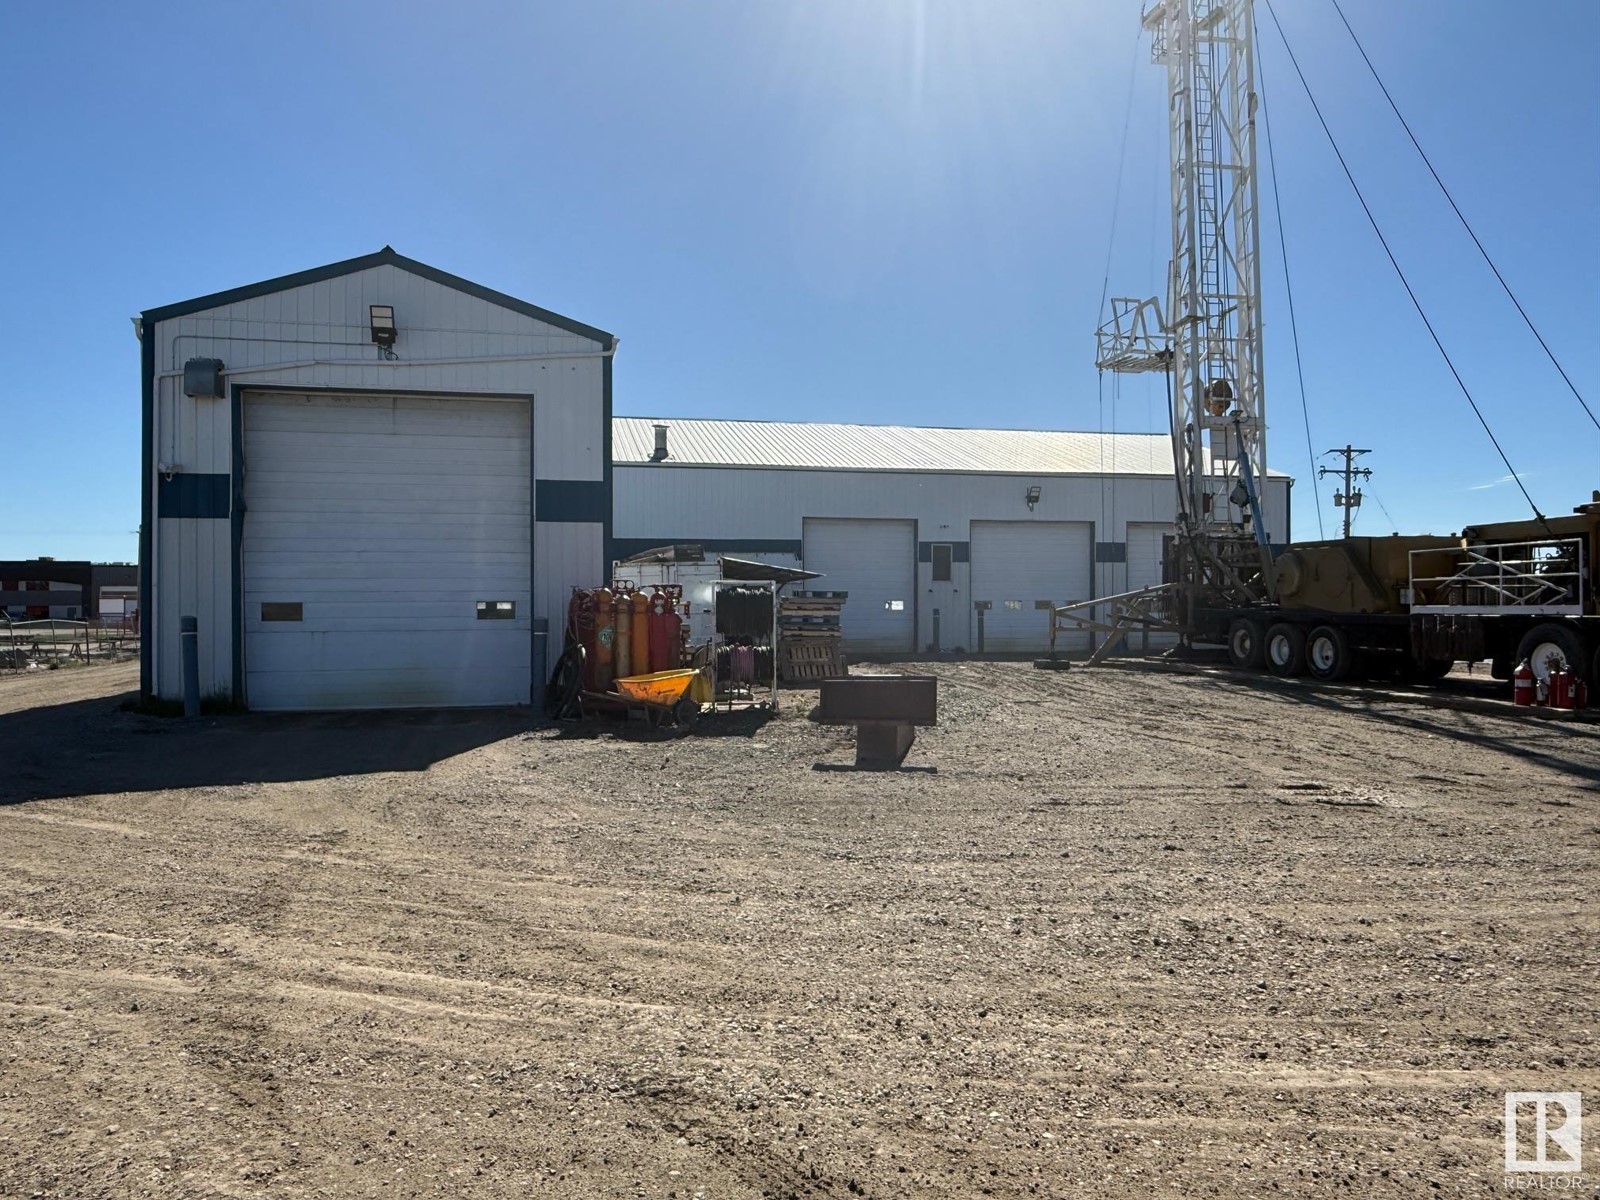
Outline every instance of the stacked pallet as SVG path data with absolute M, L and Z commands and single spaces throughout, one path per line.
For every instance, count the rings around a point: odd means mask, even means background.
M 841 648 L 840 612 L 847 598 L 846 592 L 800 592 L 780 597 L 778 620 L 779 627 L 780 673 L 784 682 L 798 682 L 842 675 L 844 670 Z

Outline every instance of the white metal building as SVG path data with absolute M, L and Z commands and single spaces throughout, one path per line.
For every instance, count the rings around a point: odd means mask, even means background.
M 611 514 L 609 452 L 613 335 L 400 256 L 387 247 L 379 253 L 145 312 L 135 321 L 142 345 L 143 415 L 141 610 L 147 614 L 141 687 L 148 696 L 181 696 L 180 618 L 198 618 L 201 692 L 264 710 L 294 710 L 529 703 L 538 685 L 536 620 L 559 630 L 568 590 L 604 578 Z
M 1177 508 L 1170 439 L 1164 435 L 962 429 L 618 417 L 613 421 L 615 557 L 674 542 L 698 542 L 708 551 L 799 564 L 826 574 L 816 588 L 850 593 L 842 615 L 846 646 L 858 654 L 901 654 L 932 649 L 1037 654 L 1046 646 L 1049 607 L 1161 582 L 1164 537 L 1170 535 Z M 1290 479 L 1274 473 L 1266 486 L 1270 533 L 1275 543 L 1288 540 Z M 658 428 L 665 425 L 666 455 L 657 461 Z

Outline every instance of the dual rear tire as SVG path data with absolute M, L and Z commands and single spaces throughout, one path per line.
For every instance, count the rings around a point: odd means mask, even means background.
M 1230 627 L 1228 642 L 1229 659 L 1233 666 L 1243 669 L 1265 669 L 1282 678 L 1295 677 L 1308 672 L 1318 680 L 1337 680 L 1347 678 L 1355 667 L 1355 654 L 1344 631 L 1327 624 L 1314 628 L 1308 636 L 1304 629 L 1290 622 L 1278 622 L 1266 627 L 1251 618 L 1237 618 Z

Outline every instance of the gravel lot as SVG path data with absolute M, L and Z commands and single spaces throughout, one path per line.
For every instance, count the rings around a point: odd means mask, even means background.
M 122 665 L 0 679 L 0 1196 L 961 1197 L 1486 1196 L 1501 1189 L 1504 1090 L 1600 1091 L 1600 924 L 1594 908 L 1600 835 L 1600 726 L 1507 718 L 1327 690 L 1124 669 L 1041 674 L 1022 664 L 943 663 L 940 727 L 921 733 L 903 773 L 814 770 L 851 759 L 849 732 L 809 722 L 814 693 L 787 692 L 779 718 L 721 717 L 685 738 L 603 728 L 537 729 L 516 713 L 214 718 L 193 726 L 118 709 L 137 676 Z M 1591 1134 L 1588 1189 L 1600 1182 L 1600 1141 Z

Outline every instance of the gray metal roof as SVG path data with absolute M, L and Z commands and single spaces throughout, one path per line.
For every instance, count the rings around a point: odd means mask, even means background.
M 613 462 L 622 465 L 647 463 L 654 448 L 654 424 L 668 425 L 668 464 L 837 470 L 881 470 L 1026 474 L 1118 474 L 1170 476 L 1173 472 L 1171 440 L 1164 434 L 942 428 L 681 418 L 614 417 L 613 422 Z

